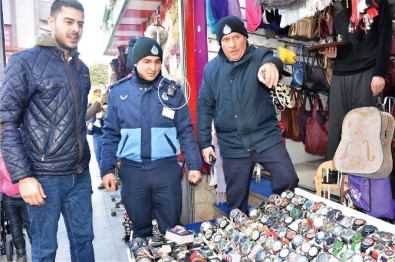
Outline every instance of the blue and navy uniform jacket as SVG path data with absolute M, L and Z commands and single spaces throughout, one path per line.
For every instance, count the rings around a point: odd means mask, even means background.
M 125 159 L 136 168 L 147 169 L 156 168 L 172 161 L 176 161 L 176 156 L 181 153 L 182 148 L 187 166 L 189 170 L 200 170 L 202 165 L 199 147 L 194 136 L 193 125 L 191 121 L 189 109 L 185 101 L 184 94 L 178 85 L 173 97 L 167 94 L 171 81 L 161 76 L 149 84 L 141 84 L 135 74 L 134 74 L 117 82 L 110 91 L 108 98 L 107 112 L 104 121 L 102 144 L 102 159 L 100 167 L 102 176 L 113 172 L 118 159 Z M 174 117 L 168 117 L 165 112 L 170 112 L 166 107 L 171 108 L 174 113 Z

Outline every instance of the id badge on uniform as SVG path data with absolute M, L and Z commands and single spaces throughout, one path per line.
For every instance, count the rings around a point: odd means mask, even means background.
M 172 110 L 168 108 L 164 107 L 163 106 L 162 115 L 164 116 L 171 119 L 174 119 L 175 111 Z

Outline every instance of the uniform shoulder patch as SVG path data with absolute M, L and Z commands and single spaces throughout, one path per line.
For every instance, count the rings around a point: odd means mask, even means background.
M 123 83 L 126 82 L 131 79 L 132 75 L 130 74 L 125 77 L 110 85 L 109 88 L 110 90 Z

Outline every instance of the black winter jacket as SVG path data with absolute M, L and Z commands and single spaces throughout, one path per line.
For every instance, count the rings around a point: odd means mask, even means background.
M 261 65 L 267 62 L 273 62 L 281 73 L 283 65 L 280 59 L 273 56 L 271 49 L 249 46 L 241 59 L 236 62 L 229 61 L 220 48 L 219 55 L 210 61 L 205 67 L 203 80 L 199 92 L 197 107 L 197 122 L 199 143 L 202 149 L 209 147 L 212 142 L 211 130 L 213 119 L 222 156 L 226 158 L 236 158 L 249 157 L 253 151 L 259 153 L 273 146 L 282 142 L 282 136 L 279 127 L 276 112 L 268 88 L 258 80 L 257 74 Z
M 90 153 L 86 137 L 85 117 L 87 106 L 87 98 L 90 87 L 89 69 L 78 57 L 78 53 L 74 51 L 69 62 L 63 58 L 63 54 L 52 37 L 45 34 L 38 36 L 35 47 L 13 54 L 5 70 L 5 77 L 0 94 L 0 118 L 2 126 L 1 147 L 6 166 L 14 183 L 25 177 L 43 175 L 67 175 L 81 173 L 89 167 Z

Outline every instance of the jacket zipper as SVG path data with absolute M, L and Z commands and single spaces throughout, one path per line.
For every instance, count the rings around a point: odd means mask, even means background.
M 80 127 L 79 117 L 78 102 L 77 104 L 78 99 L 77 90 L 74 80 L 73 80 L 71 67 L 69 62 L 71 58 L 67 60 L 62 56 L 63 59 L 69 76 L 69 80 L 71 84 L 74 99 L 73 103 L 74 103 L 75 118 L 76 126 L 75 130 L 77 137 L 78 149 L 79 147 L 78 160 L 76 166 L 77 172 L 78 174 L 82 173 L 83 170 L 80 164 L 80 162 L 82 158 L 83 151 L 82 142 L 80 138 L 80 134 L 79 125 Z

